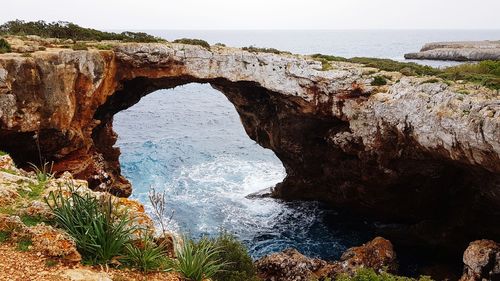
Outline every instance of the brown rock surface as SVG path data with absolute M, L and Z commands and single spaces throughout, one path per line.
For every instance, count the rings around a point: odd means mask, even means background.
M 460 281 L 478 281 L 489 280 L 496 281 L 500 280 L 500 244 L 490 240 L 479 240 L 477 241 L 471 242 L 469 246 L 464 253 L 463 257 L 463 261 L 465 265 L 464 273 Z
M 361 246 L 351 248 L 344 252 L 340 260 L 333 262 L 328 262 L 318 259 L 309 258 L 303 255 L 295 249 L 288 249 L 282 252 L 272 254 L 264 257 L 255 262 L 260 277 L 265 280 L 280 281 L 315 280 L 328 277 L 334 280 L 340 274 L 344 274 L 353 275 L 359 268 L 370 268 L 378 272 L 395 272 L 397 269 L 396 255 L 393 249 L 391 242 L 381 237 L 376 237 L 375 239 Z

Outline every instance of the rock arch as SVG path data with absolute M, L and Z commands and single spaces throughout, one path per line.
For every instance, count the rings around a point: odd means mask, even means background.
M 110 188 L 117 195 L 128 196 L 131 191 L 130 183 L 121 176 L 118 160 L 120 149 L 113 147 L 117 138 L 112 129 L 112 115 L 138 102 L 141 97 L 158 89 L 166 89 L 188 83 L 208 83 L 226 95 L 235 106 L 248 135 L 261 145 L 274 151 L 284 164 L 287 174 L 286 179 L 274 189 L 274 195 L 282 198 L 322 200 L 339 207 L 347 207 L 357 212 L 393 220 L 414 221 L 431 220 L 441 222 L 460 217 L 453 226 L 475 225 L 463 233 L 472 237 L 478 233 L 500 234 L 499 226 L 491 225 L 491 220 L 500 218 L 500 107 L 493 92 L 483 88 L 472 96 L 460 97 L 454 88 L 443 83 L 423 83 L 424 78 L 404 77 L 397 73 L 381 73 L 391 78 L 386 86 L 371 86 L 374 75 L 381 75 L 377 70 L 343 62 L 332 63 L 332 70 L 323 72 L 321 62 L 294 55 L 282 54 L 252 53 L 233 48 L 213 47 L 209 50 L 198 46 L 175 44 L 120 44 L 111 51 L 78 51 L 54 49 L 34 53 L 32 58 L 9 55 L 0 55 L 0 149 L 10 152 L 19 163 L 37 162 L 37 140 L 46 159 L 55 162 L 56 171 L 69 170 L 79 177 L 87 179 L 93 188 Z

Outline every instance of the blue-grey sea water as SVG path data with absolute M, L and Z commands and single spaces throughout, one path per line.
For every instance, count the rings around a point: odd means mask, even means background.
M 246 199 L 247 195 L 275 185 L 285 177 L 285 171 L 279 159 L 269 150 L 262 148 L 247 136 L 234 107 L 223 94 L 205 84 L 190 84 L 173 89 L 157 91 L 145 97 L 137 104 L 117 114 L 114 119 L 114 128 L 119 136 L 117 144 L 121 149 L 120 159 L 123 173 L 133 184 L 133 198 L 140 200 L 150 209 L 147 193 L 151 186 L 160 191 L 166 190 L 168 209 L 173 215 L 168 225 L 171 230 L 187 233 L 194 237 L 205 235 L 216 235 L 222 228 L 233 233 L 248 245 L 254 258 L 290 247 L 296 248 L 308 255 L 331 259 L 337 258 L 346 248 L 363 243 L 372 238 L 371 225 L 360 218 L 348 217 L 314 202 L 283 202 L 269 198 L 259 199 Z M 417 51 L 425 42 L 459 40 L 500 40 L 500 31 L 282 31 L 188 31 L 148 30 L 147 32 L 170 40 L 183 37 L 204 39 L 213 44 L 219 42 L 238 47 L 253 45 L 261 47 L 271 47 L 303 54 L 322 53 L 348 57 L 367 56 L 403 60 L 403 53 Z M 437 66 L 445 66 L 454 63 L 444 62 L 422 62 Z

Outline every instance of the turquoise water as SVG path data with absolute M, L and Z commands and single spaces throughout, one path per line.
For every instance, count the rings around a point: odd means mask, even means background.
M 222 228 L 232 232 L 247 244 L 254 258 L 293 246 L 308 255 L 331 259 L 337 258 L 346 248 L 363 243 L 373 238 L 372 225 L 361 218 L 348 217 L 314 202 L 297 202 L 287 203 L 272 199 L 246 199 L 247 195 L 273 186 L 285 177 L 284 167 L 272 151 L 262 148 L 247 136 L 234 108 L 224 95 L 207 85 L 190 84 L 173 89 L 157 91 L 143 98 L 139 103 L 115 116 L 114 127 L 119 136 L 117 144 L 122 152 L 120 159 L 124 175 L 132 182 L 134 190 L 132 197 L 141 200 L 149 210 L 147 192 L 152 187 L 160 191 L 167 190 L 168 207 L 173 216 L 167 225 L 174 231 L 186 232 L 195 237 L 217 234 Z M 211 43 L 222 42 L 232 46 L 245 46 L 252 45 L 277 48 L 303 54 L 318 53 L 333 54 L 347 57 L 358 56 L 384 57 L 401 60 L 404 53 L 418 50 L 426 41 L 500 39 L 500 31 L 295 31 L 147 31 L 171 39 L 182 37 L 203 38 Z M 450 64 L 439 62 L 423 62 L 438 66 Z
M 114 127 L 119 136 L 118 145 L 122 150 L 121 161 L 124 176 L 131 180 L 134 188 L 133 197 L 149 206 L 147 194 L 151 186 L 160 191 L 166 190 L 169 211 L 173 215 L 168 224 L 171 230 L 188 233 L 194 237 L 217 234 L 222 228 L 235 234 L 249 246 L 251 254 L 256 257 L 293 246 L 308 254 L 328 258 L 335 258 L 345 249 L 369 238 L 368 233 L 355 230 L 364 224 L 349 220 L 315 202 L 303 202 L 285 203 L 270 198 L 248 199 L 247 195 L 275 185 L 285 177 L 284 167 L 272 151 L 262 148 L 247 136 L 233 106 L 223 94 L 206 85 L 191 84 L 170 90 L 157 91 L 145 97 L 136 105 L 114 116 Z

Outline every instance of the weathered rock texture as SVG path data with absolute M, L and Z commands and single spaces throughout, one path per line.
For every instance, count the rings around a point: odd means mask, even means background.
M 70 171 L 94 188 L 110 188 L 117 195 L 128 196 L 131 192 L 130 184 L 120 173 L 119 148 L 114 147 L 116 136 L 112 128 L 114 114 L 135 104 L 145 95 L 154 91 L 193 82 L 208 83 L 223 93 L 235 107 L 249 136 L 263 147 L 272 149 L 285 165 L 287 178 L 273 190 L 274 195 L 286 199 L 319 199 L 338 207 L 346 207 L 357 212 L 395 221 L 418 222 L 441 226 L 444 231 L 433 234 L 433 238 L 451 241 L 451 236 L 463 235 L 461 241 L 500 236 L 499 220 L 500 216 L 500 103 L 497 92 L 467 84 L 450 86 L 444 83 L 426 83 L 430 78 L 401 77 L 400 73 L 382 73 L 350 63 L 333 63 L 331 71 L 321 71 L 322 63 L 299 56 L 249 52 L 231 48 L 215 47 L 209 50 L 196 45 L 166 44 L 120 44 L 111 51 L 79 51 L 55 49 L 32 53 L 32 57 L 22 57 L 18 54 L 0 55 L 0 149 L 10 152 L 17 163 L 38 162 L 38 145 L 44 159 L 55 162 L 55 171 Z M 370 85 L 375 75 L 384 75 L 393 77 L 387 86 L 375 87 Z M 462 94 L 464 88 L 470 93 Z
M 272 254 L 264 257 L 256 261 L 255 265 L 261 278 L 265 280 L 280 281 L 319 280 L 323 280 L 327 278 L 334 280 L 340 275 L 354 275 L 360 268 L 369 268 L 379 273 L 384 272 L 395 272 L 397 268 L 396 254 L 393 249 L 391 242 L 381 237 L 376 238 L 361 246 L 351 248 L 344 252 L 339 261 L 329 262 L 314 258 L 309 258 L 303 255 L 295 249 L 288 249 L 282 252 Z
M 463 61 L 500 60 L 500 41 L 468 41 L 466 42 L 442 42 L 425 44 L 423 48 L 418 53 L 409 53 L 404 56 L 407 59 L 417 59 L 440 60 Z
M 479 240 L 471 243 L 464 253 L 463 257 L 463 261 L 465 265 L 464 273 L 460 281 L 471 281 L 494 280 L 500 280 L 500 244 L 490 240 Z

